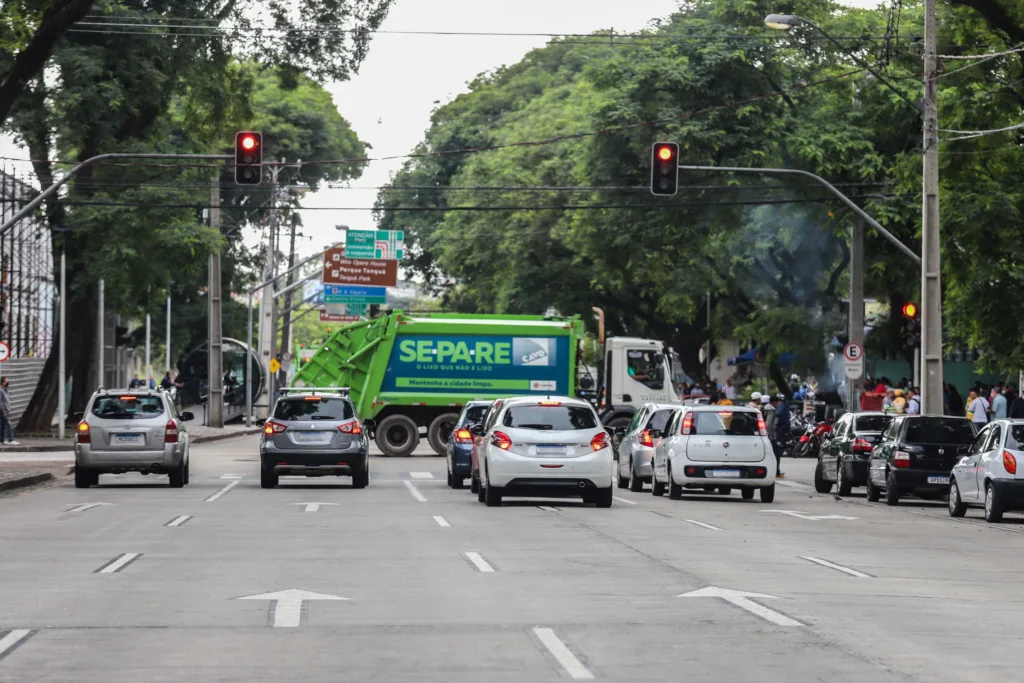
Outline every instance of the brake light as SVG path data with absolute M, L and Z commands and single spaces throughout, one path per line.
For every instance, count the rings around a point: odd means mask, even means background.
M 681 434 L 686 435 L 690 434 L 692 429 L 693 423 L 693 419 L 692 415 L 686 415 L 682 422 Z
M 264 426 L 264 434 L 269 435 L 278 434 L 283 432 L 288 428 L 284 425 L 273 421 L 267 421 Z
M 1015 457 L 1008 451 L 1004 450 L 1003 453 L 1003 465 L 1008 474 L 1016 474 L 1017 465 Z
M 455 442 L 462 444 L 472 444 L 473 440 L 472 433 L 467 429 L 458 429 L 455 434 Z
M 645 429 L 640 433 L 639 437 L 639 441 L 642 446 L 653 447 L 653 441 L 650 434 L 650 430 Z
M 603 431 L 594 436 L 591 442 L 591 448 L 595 451 L 599 451 L 609 446 L 607 433 Z
M 558 406 L 562 405 L 562 402 L 558 401 L 540 401 L 537 405 L 544 406 Z
M 902 451 L 897 451 L 894 456 L 893 463 L 896 468 L 909 468 L 911 458 L 909 453 Z
M 169 420 L 165 428 L 165 436 L 164 443 L 177 443 L 179 440 L 179 436 L 177 424 L 174 420 Z
M 763 416 L 758 416 L 758 429 L 761 436 L 767 436 L 767 430 L 765 421 Z
M 854 440 L 851 446 L 851 452 L 858 452 L 862 453 L 867 452 L 871 452 L 873 448 L 872 444 L 862 438 L 858 438 Z
M 123 401 L 132 401 L 137 400 L 137 397 L 132 395 L 127 395 L 123 396 L 120 396 L 119 399 Z
M 347 434 L 358 435 L 362 433 L 362 426 L 357 420 L 340 425 L 338 428 L 341 433 Z
M 799 438 L 800 443 L 807 443 L 810 439 L 809 435 L 804 434 Z
M 491 444 L 502 450 L 508 451 L 512 445 L 511 439 L 505 434 L 499 431 L 493 432 Z
M 305 396 L 304 399 L 305 401 L 316 402 L 320 402 L 323 398 L 319 396 Z
M 91 436 L 90 427 L 87 422 L 83 421 L 78 424 L 77 439 L 77 443 L 91 443 Z
M 718 414 L 719 416 L 724 417 L 730 416 L 732 415 L 731 411 L 719 411 Z

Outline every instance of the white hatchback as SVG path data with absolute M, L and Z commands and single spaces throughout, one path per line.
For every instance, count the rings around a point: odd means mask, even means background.
M 1024 510 L 1024 420 L 996 420 L 983 428 L 952 470 L 948 502 L 950 516 L 963 517 L 968 506 L 983 506 L 986 521 L 999 522 L 1005 510 Z
M 754 408 L 735 406 L 684 406 L 676 410 L 667 427 L 664 437 L 655 449 L 652 474 L 652 493 L 657 496 L 663 495 L 667 486 L 670 498 L 679 499 L 686 488 L 712 490 L 728 495 L 735 488 L 739 488 L 744 499 L 753 499 L 755 490 L 759 490 L 762 503 L 770 503 L 774 500 L 777 463 L 762 415 Z
M 586 503 L 592 502 L 604 508 L 611 507 L 614 465 L 610 438 L 590 404 L 585 401 L 568 397 L 543 399 L 523 397 L 504 401 L 485 434 L 482 427 L 475 428 L 475 433 L 482 438 L 480 464 L 480 486 L 478 498 L 489 506 L 499 506 L 504 495 L 543 497 L 581 496 Z

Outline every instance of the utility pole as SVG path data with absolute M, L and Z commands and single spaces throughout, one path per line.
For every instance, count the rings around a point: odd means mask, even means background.
M 285 296 L 284 306 L 282 338 L 281 348 L 283 353 L 291 353 L 291 333 L 293 290 L 289 288 Z M 286 282 L 289 287 L 295 282 L 295 275 L 293 271 L 295 263 L 296 221 L 293 216 L 291 223 L 289 255 L 288 266 L 289 274 Z M 288 362 L 282 360 L 282 376 L 287 377 Z
M 921 364 L 922 414 L 943 414 L 943 362 L 942 337 L 940 228 L 939 215 L 938 123 L 936 66 L 937 40 L 937 0 L 925 0 L 924 39 L 924 92 L 922 245 L 921 302 L 922 315 Z
M 105 386 L 105 331 L 106 327 L 105 322 L 105 282 L 102 277 L 99 281 L 98 304 L 98 355 L 97 378 L 97 386 L 101 388 Z
M 206 417 L 207 426 L 222 428 L 224 424 L 223 412 L 224 400 L 223 382 L 221 272 L 221 256 L 219 251 L 210 255 L 209 263 L 208 302 L 209 343 L 208 352 L 208 393 Z M 219 232 L 221 223 L 220 200 L 220 173 L 219 168 L 214 174 L 211 191 L 210 227 Z
M 60 263 L 60 295 L 59 318 L 59 347 L 58 380 L 58 438 L 63 440 L 65 431 L 66 411 L 65 391 L 66 381 L 66 246 L 66 237 L 61 250 Z
M 270 361 L 275 358 L 276 342 L 276 318 L 274 310 L 276 283 L 271 283 L 261 292 L 260 307 L 260 320 L 259 331 L 260 357 L 263 366 L 267 371 L 267 381 L 264 385 L 264 392 L 260 397 L 258 411 L 260 417 L 268 417 L 275 392 L 275 374 L 270 371 Z M 279 193 L 278 177 L 284 165 L 271 166 L 271 204 L 269 213 L 268 232 L 264 281 L 271 280 L 276 274 L 276 239 Z M 265 395 L 267 401 L 262 400 Z
M 166 302 L 166 328 L 165 351 L 165 372 L 171 370 L 171 294 L 169 289 L 168 291 Z
M 151 369 L 151 315 L 147 311 L 145 319 L 146 336 L 145 347 L 145 363 L 143 372 L 145 385 L 148 389 L 149 383 L 149 378 L 152 374 Z
M 864 227 L 860 220 L 854 219 L 851 226 L 850 249 L 850 280 L 848 326 L 848 332 L 849 342 L 863 345 L 864 315 Z M 853 412 L 858 410 L 860 389 L 863 379 L 848 381 L 848 411 Z

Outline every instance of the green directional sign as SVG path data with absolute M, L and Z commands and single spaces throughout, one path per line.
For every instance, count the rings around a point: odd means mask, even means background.
M 346 231 L 345 257 L 352 259 L 375 259 L 398 260 L 402 259 L 404 255 L 404 231 L 362 230 L 354 230 L 350 229 Z
M 386 304 L 386 288 L 382 287 L 347 285 L 329 285 L 324 285 L 324 295 L 323 299 L 325 304 L 340 304 L 355 305 Z

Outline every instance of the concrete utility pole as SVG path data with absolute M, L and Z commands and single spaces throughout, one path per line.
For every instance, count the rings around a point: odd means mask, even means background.
M 147 312 L 145 319 L 146 336 L 145 347 L 145 363 L 143 371 L 144 375 L 143 381 L 148 389 L 149 383 L 149 378 L 152 374 L 151 369 L 151 315 Z
M 98 355 L 97 378 L 97 387 L 105 387 L 105 323 L 105 281 L 101 278 L 99 281 L 98 304 Z
M 943 414 L 943 371 L 939 197 L 937 82 L 936 78 L 937 28 L 936 0 L 925 0 L 924 43 L 923 197 L 922 214 L 922 250 L 921 305 L 922 313 L 921 364 L 922 414 Z
M 291 353 L 291 334 L 293 290 L 289 289 L 285 295 L 283 317 L 283 323 L 281 348 L 282 353 Z M 289 273 L 286 284 L 291 287 L 295 282 L 295 273 L 291 272 L 295 264 L 296 221 L 293 217 L 291 222 L 290 241 L 288 267 Z M 282 360 L 282 376 L 286 378 L 289 365 L 289 362 Z
M 851 227 L 850 250 L 850 279 L 848 327 L 849 342 L 863 345 L 864 315 L 864 226 L 859 220 L 854 220 Z M 848 396 L 849 404 L 848 411 L 853 412 L 858 410 L 860 387 L 863 383 L 863 378 L 856 380 L 849 380 Z
M 58 438 L 63 440 L 65 431 L 66 411 L 65 389 L 66 383 L 66 278 L 66 248 L 62 245 L 60 260 L 60 295 L 59 318 L 59 346 L 58 379 Z
M 165 371 L 171 370 L 171 295 L 169 290 L 168 292 L 166 302 L 166 328 L 165 351 Z
M 276 283 L 272 281 L 276 272 L 276 237 L 279 195 L 278 176 L 284 166 L 272 166 L 270 183 L 271 203 L 269 214 L 264 281 L 271 281 L 261 292 L 259 311 L 260 319 L 259 329 L 260 357 L 263 367 L 267 369 L 267 380 L 257 402 L 257 412 L 260 417 L 268 417 L 274 393 L 274 374 L 269 369 L 271 360 L 275 357 L 276 343 L 274 306 Z
M 221 254 L 217 252 L 210 255 L 208 292 L 209 302 L 208 394 L 206 417 L 207 426 L 220 428 L 224 427 L 223 409 L 224 405 L 222 333 Z M 218 170 L 214 175 L 211 192 L 210 226 L 219 232 L 221 223 L 220 200 L 220 175 Z

